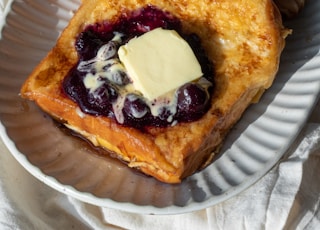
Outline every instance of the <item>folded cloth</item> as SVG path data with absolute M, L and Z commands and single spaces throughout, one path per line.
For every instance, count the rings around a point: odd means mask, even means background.
M 4 20 L 2 19 L 4 19 L 6 10 L 12 0 L 0 0 L 0 22 Z
M 0 1 L 0 7 L 1 11 L 0 12 L 3 13 L 4 11 L 4 9 L 7 4 L 8 0 L 4 0 Z

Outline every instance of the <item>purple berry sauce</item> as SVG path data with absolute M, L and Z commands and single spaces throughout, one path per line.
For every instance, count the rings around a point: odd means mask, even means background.
M 213 72 L 212 65 L 201 46 L 201 42 L 198 36 L 194 34 L 183 34 L 181 31 L 181 24 L 179 20 L 167 12 L 160 10 L 153 6 L 146 6 L 146 7 L 129 13 L 123 14 L 116 22 L 103 22 L 88 26 L 77 38 L 75 45 L 79 57 L 79 61 L 75 67 L 71 70 L 65 79 L 62 86 L 63 90 L 67 96 L 77 103 L 83 112 L 89 114 L 99 116 L 106 116 L 114 119 L 124 125 L 142 129 L 148 126 L 153 126 L 164 127 L 179 122 L 187 122 L 197 120 L 206 113 L 210 106 L 210 102 L 212 86 L 207 88 L 195 83 L 188 83 L 180 87 L 175 93 L 176 100 L 177 104 L 174 112 L 166 106 L 159 106 L 157 116 L 152 114 L 150 106 L 142 95 L 131 93 L 125 96 L 121 110 L 122 118 L 121 123 L 117 118 L 114 103 L 120 96 L 122 90 L 120 89 L 131 81 L 125 73 L 120 71 L 114 73 L 111 77 L 113 81 L 106 79 L 98 79 L 102 81 L 97 89 L 93 92 L 87 89 L 84 83 L 84 79 L 86 75 L 91 69 L 86 66 L 79 67 L 80 62 L 84 61 L 90 64 L 90 60 L 95 58 L 100 48 L 108 43 L 107 52 L 117 58 L 117 49 L 122 45 L 128 42 L 131 38 L 135 37 L 159 27 L 175 30 L 187 41 L 194 52 L 201 66 L 204 78 L 213 84 Z M 112 41 L 115 32 L 122 34 L 121 44 Z M 92 74 L 96 74 L 92 70 Z

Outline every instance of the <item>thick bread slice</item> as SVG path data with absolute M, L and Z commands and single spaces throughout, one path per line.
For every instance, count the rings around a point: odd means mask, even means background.
M 94 144 L 114 152 L 120 158 L 128 163 L 129 167 L 135 167 L 161 181 L 169 183 L 178 183 L 184 178 L 190 175 L 211 162 L 223 139 L 232 126 L 240 117 L 249 104 L 258 98 L 264 90 L 271 86 L 278 68 L 280 55 L 283 48 L 286 31 L 282 26 L 280 14 L 271 0 L 178 0 L 174 1 L 156 0 L 84 0 L 81 6 L 48 55 L 35 69 L 26 81 L 21 90 L 22 97 L 35 101 L 42 109 L 84 136 Z M 185 123 L 179 123 L 174 126 L 165 128 L 151 127 L 143 132 L 135 128 L 125 127 L 106 117 L 98 117 L 80 113 L 77 105 L 63 94 L 61 88 L 61 82 L 73 66 L 77 63 L 78 59 L 74 43 L 77 36 L 87 25 L 106 20 L 117 20 L 120 14 L 128 10 L 134 10 L 145 6 L 150 4 L 169 12 L 181 20 L 183 29 L 187 33 L 195 33 L 200 37 L 209 59 L 214 63 L 215 71 L 215 86 L 210 109 L 204 116 L 195 122 Z

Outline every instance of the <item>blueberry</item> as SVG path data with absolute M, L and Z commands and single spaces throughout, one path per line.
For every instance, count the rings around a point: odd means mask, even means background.
M 116 57 L 118 48 L 118 43 L 114 41 L 109 41 L 108 43 L 102 46 L 99 50 L 97 54 L 98 59 L 103 60 L 107 60 Z
M 105 113 L 109 114 L 109 113 L 105 111 L 111 110 L 112 102 L 116 100 L 118 96 L 117 90 L 112 86 L 110 84 L 104 83 L 104 84 L 92 92 L 89 91 L 87 96 L 87 100 L 90 106 L 90 110 L 93 110 L 101 114 L 105 114 Z
M 209 95 L 204 88 L 199 85 L 195 83 L 188 83 L 183 86 L 177 91 L 178 105 L 178 114 L 177 116 L 181 119 L 185 121 L 187 121 L 199 118 L 207 109 L 209 102 Z
M 167 125 L 172 123 L 174 118 L 173 114 L 166 106 L 162 106 L 161 108 L 160 106 L 158 113 L 160 113 L 156 116 L 152 116 L 152 118 L 150 118 L 150 123 L 154 126 L 162 127 L 167 126 Z
M 110 102 L 112 102 L 116 101 L 116 100 L 118 97 L 118 92 L 117 88 L 113 86 L 110 84 L 108 85 L 108 90 Z
M 87 60 L 91 59 L 96 56 L 97 52 L 104 42 L 102 40 L 97 34 L 92 31 L 88 30 L 81 33 L 80 34 L 77 39 L 75 46 L 78 53 L 81 58 L 81 60 Z
M 167 12 L 161 10 L 151 5 L 131 13 L 129 18 L 125 15 L 119 19 L 118 29 L 125 34 L 130 38 L 135 37 L 159 27 L 166 29 L 174 29 L 180 32 L 181 24 L 179 20 Z
M 92 60 L 84 61 L 80 62 L 77 67 L 77 69 L 79 72 L 90 73 L 96 72 L 95 66 L 96 62 L 93 58 Z
M 103 78 L 107 79 L 111 82 L 117 85 L 123 86 L 128 84 L 130 81 L 130 80 L 125 70 L 125 69 L 118 59 L 114 59 L 106 61 L 105 62 L 103 68 L 102 66 L 102 71 L 99 71 L 99 75 Z
M 169 117 L 173 115 L 172 114 L 170 110 L 164 106 L 159 109 L 159 114 L 158 116 L 161 120 L 166 121 L 167 121 L 171 118 Z
M 136 120 L 134 119 L 138 119 L 138 120 L 143 118 L 150 112 L 149 109 L 148 105 L 146 104 L 142 98 L 137 95 L 133 94 L 128 94 L 124 102 L 123 112 L 130 118 Z
M 83 84 L 81 82 L 81 78 L 79 75 L 78 71 L 76 71 L 76 68 L 72 68 L 67 77 L 64 80 L 62 86 L 63 86 L 62 90 L 74 101 L 76 101 L 80 100 L 80 98 L 85 90 L 85 88 Z
M 205 51 L 202 46 L 199 46 L 200 43 L 201 45 L 201 41 L 199 37 L 195 34 L 188 34 L 190 35 L 185 35 L 183 36 L 184 38 L 190 46 L 194 53 L 197 59 L 201 65 L 201 68 L 203 73 L 203 77 L 212 82 L 213 82 L 213 76 L 214 74 L 213 69 L 213 65 L 211 61 L 208 58 Z
M 118 85 L 127 85 L 130 81 L 130 80 L 125 72 L 120 70 L 116 70 L 118 71 L 112 71 L 110 74 L 110 78 L 109 80 L 114 83 Z

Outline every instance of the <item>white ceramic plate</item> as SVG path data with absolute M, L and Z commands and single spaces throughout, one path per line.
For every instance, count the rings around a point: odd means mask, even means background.
M 0 100 L 1 136 L 9 149 L 17 160 L 32 174 L 43 182 L 64 193 L 89 203 L 137 213 L 169 214 L 195 211 L 214 205 L 235 195 L 247 188 L 259 179 L 278 162 L 295 138 L 304 123 L 318 96 L 320 87 L 320 58 L 319 54 L 320 38 L 320 2 L 316 0 L 311 0 L 299 18 L 286 22 L 289 27 L 294 29 L 294 34 L 288 38 L 287 46 L 284 52 L 279 73 L 273 86 L 263 97 L 260 103 L 250 107 L 241 120 L 228 136 L 220 158 L 203 171 L 188 178 L 179 185 L 167 185 L 133 171 L 114 159 L 101 158 L 84 142 L 63 131 L 35 106 L 20 99 L 18 93 L 22 83 L 30 72 L 51 47 L 79 4 L 79 0 L 68 1 L 64 0 L 18 0 L 13 2 L 11 10 L 8 14 L 0 42 Z

